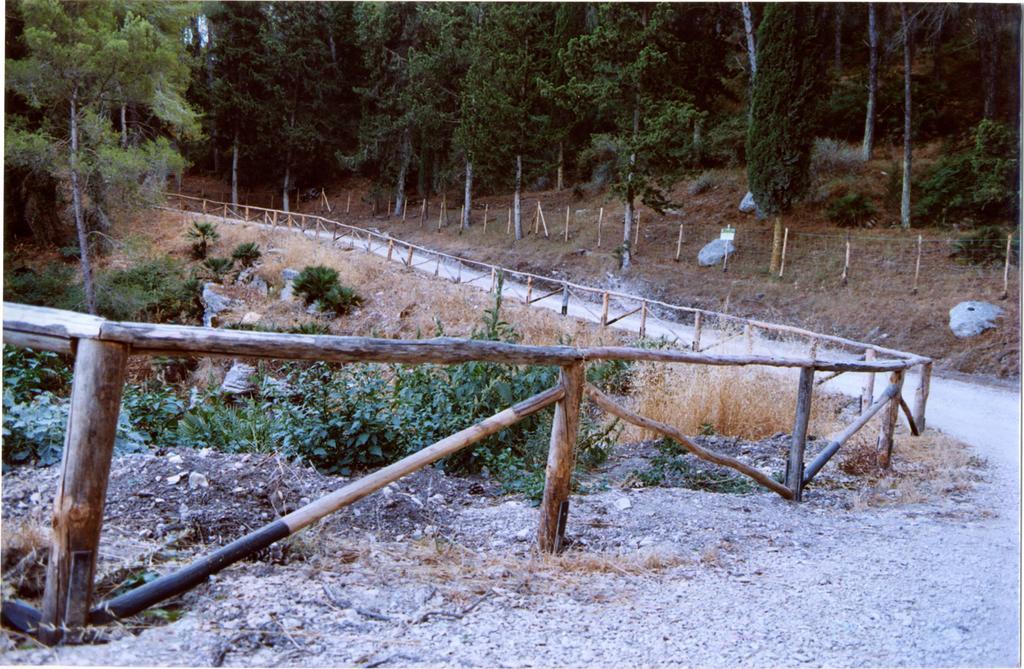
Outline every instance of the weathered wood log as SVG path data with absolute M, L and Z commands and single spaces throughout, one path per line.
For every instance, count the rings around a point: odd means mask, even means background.
M 66 630 L 74 637 L 86 625 L 91 601 L 96 558 L 128 355 L 128 345 L 85 339 L 78 342 L 65 445 L 52 520 L 52 537 L 39 632 L 39 640 L 51 646 L 60 641 Z
M 599 215 L 597 225 L 597 246 L 599 249 L 601 245 L 602 235 L 603 209 L 603 206 L 599 210 Z
M 792 491 L 762 472 L 734 458 L 707 450 L 696 444 L 674 427 L 638 414 L 617 404 L 613 400 L 591 384 L 586 384 L 586 394 L 589 400 L 605 411 L 625 421 L 640 427 L 660 434 L 676 441 L 688 451 L 700 459 L 733 469 L 749 477 L 761 485 L 787 499 L 792 499 Z
M 814 368 L 805 368 L 801 370 L 798 388 L 796 409 L 786 473 L 786 487 L 790 489 L 793 495 L 792 500 L 798 502 L 802 501 L 802 496 L 804 473 L 804 455 L 813 394 Z
M 99 336 L 100 327 L 105 321 L 102 317 L 51 308 L 3 302 L 3 327 L 5 331 L 13 331 L 64 339 L 91 339 Z
M 918 289 L 918 284 L 922 251 L 922 235 L 918 235 L 917 242 L 917 251 L 915 265 L 915 269 L 911 293 L 916 296 Z
M 699 311 L 695 313 L 694 320 L 694 333 L 691 348 L 693 352 L 700 352 L 700 345 L 702 330 L 702 312 Z
M 540 521 L 538 529 L 538 547 L 542 552 L 558 553 L 562 548 L 572 472 L 575 464 L 575 449 L 577 438 L 581 402 L 585 381 L 584 364 L 579 363 L 562 367 L 559 382 L 565 394 L 555 407 L 546 470 L 545 484 L 540 511 Z
M 642 304 L 641 306 L 629 311 L 622 314 L 605 322 L 605 326 L 609 326 L 619 321 L 640 311 L 643 307 Z
M 646 336 L 646 327 L 647 315 L 648 309 L 646 300 L 641 303 L 641 319 L 638 334 L 640 339 L 644 339 Z
M 524 304 L 529 305 L 531 300 L 533 280 L 532 276 L 529 276 L 527 280 L 526 293 L 524 300 Z
M 561 289 L 562 293 L 562 300 L 560 312 L 563 317 L 568 315 L 569 300 L 570 298 L 568 285 L 564 283 Z
M 917 426 L 910 408 L 904 399 L 901 394 L 898 399 L 901 408 L 908 422 L 908 425 L 911 432 L 912 436 L 920 436 L 920 432 Z
M 900 370 L 892 373 L 890 377 L 890 385 L 895 385 L 898 389 L 896 394 L 888 402 L 887 409 L 883 415 L 883 420 L 878 439 L 876 453 L 878 465 L 883 468 L 890 468 L 893 445 L 893 437 L 900 409 L 899 396 L 902 389 L 904 377 L 904 371 Z
M 679 262 L 681 255 L 681 250 L 683 239 L 683 223 L 679 223 L 679 227 L 675 257 L 674 258 L 675 262 Z
M 607 326 L 608 322 L 609 299 L 609 295 L 607 291 L 602 295 L 602 303 L 601 326 Z
M 781 252 L 779 274 L 779 278 L 783 277 L 785 266 L 786 255 L 788 240 L 788 226 L 784 230 L 784 233 Z
M 926 426 L 926 407 L 929 394 L 933 363 L 931 361 L 920 364 L 920 374 L 917 387 L 915 390 L 914 418 L 914 422 L 921 433 L 925 432 Z
M 570 207 L 571 206 L 567 205 L 566 210 L 566 214 L 564 228 L 564 242 L 566 243 L 568 242 L 569 234 L 570 210 Z
M 874 396 L 875 374 L 872 372 L 867 374 L 866 380 L 862 390 L 860 405 L 860 410 L 862 414 L 874 401 Z M 876 356 L 875 350 L 870 348 L 865 351 L 864 359 L 867 363 L 875 360 Z
M 870 406 L 852 423 L 836 435 L 832 437 L 826 446 L 805 469 L 803 483 L 805 487 L 823 467 L 835 454 L 839 449 L 845 443 L 874 417 L 899 390 L 896 386 L 890 385 L 883 392 L 879 399 Z
M 539 297 L 530 298 L 529 302 L 530 304 L 535 303 L 553 296 L 560 293 L 563 293 L 563 288 L 557 288 L 553 290 L 544 294 Z
M 242 559 L 308 526 L 334 512 L 353 503 L 393 482 L 442 458 L 449 456 L 494 434 L 562 399 L 566 391 L 560 386 L 534 396 L 371 474 L 347 485 L 221 548 L 178 571 L 164 576 L 102 604 L 90 612 L 89 623 L 100 624 L 129 617 L 159 602 L 182 593 L 206 581 L 209 576 Z
M 68 354 L 73 353 L 73 344 L 76 340 L 70 339 L 4 329 L 3 334 L 3 344 L 43 351 L 49 351 Z

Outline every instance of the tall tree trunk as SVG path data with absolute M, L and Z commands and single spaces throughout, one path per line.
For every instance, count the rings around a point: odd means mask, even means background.
M 622 250 L 620 268 L 625 269 L 631 265 L 631 254 L 632 234 L 634 222 L 634 211 L 635 191 L 633 181 L 637 155 L 635 151 L 630 154 L 629 165 L 629 171 L 627 175 L 627 188 L 624 221 L 624 240 Z M 640 120 L 640 93 L 637 89 L 634 102 L 632 136 L 635 144 L 638 137 Z
M 207 48 L 205 65 L 206 69 L 208 94 L 213 97 L 213 91 L 215 82 L 213 58 L 213 45 L 214 37 L 213 24 L 207 16 Z M 213 167 L 214 174 L 219 177 L 221 170 L 219 144 L 219 133 L 216 118 L 212 125 L 210 134 L 212 151 Z
M 78 156 L 79 144 L 78 139 L 77 94 L 78 90 L 76 85 L 72 92 L 70 103 L 70 145 L 69 162 L 72 196 L 73 210 L 80 252 L 80 259 L 86 303 L 89 313 L 96 314 L 97 310 L 89 253 L 87 233 L 82 208 L 81 186 L 79 181 L 78 166 Z
M 877 12 L 876 3 L 868 3 L 869 66 L 868 96 L 866 110 L 865 126 L 862 150 L 862 158 L 866 161 L 871 159 L 873 151 L 875 118 L 876 112 L 876 100 L 878 80 L 878 45 Z
M 290 192 L 290 168 L 291 150 L 289 149 L 286 155 L 285 166 L 285 170 L 283 179 L 282 194 L 282 210 L 286 212 L 290 212 L 289 190 Z
M 406 192 L 406 184 L 408 169 L 411 158 L 411 145 L 410 132 L 407 127 L 403 133 L 400 163 L 400 167 L 396 185 L 395 204 L 394 212 L 395 216 L 400 216 L 405 204 Z
M 514 187 L 514 192 L 513 208 L 515 240 L 521 240 L 523 236 L 521 209 L 522 173 L 522 154 L 516 154 L 516 165 Z
M 980 57 L 983 91 L 983 117 L 990 120 L 997 115 L 997 89 L 999 44 L 998 35 L 998 14 L 999 10 L 997 5 L 977 4 L 975 8 L 976 13 L 975 28 Z
M 843 6 L 840 2 L 832 4 L 834 19 L 834 67 L 837 75 L 841 76 L 842 72 L 842 35 L 843 13 Z
M 471 160 L 467 160 L 465 169 L 464 205 L 462 219 L 460 223 L 462 230 L 466 230 L 470 227 L 471 217 L 470 215 L 472 203 L 473 166 Z
M 127 118 L 127 107 L 126 103 L 122 103 L 120 107 L 121 147 L 126 149 L 128 145 Z
M 232 148 L 232 156 L 231 195 L 232 205 L 237 208 L 238 204 L 238 168 L 239 148 L 239 131 L 236 126 Z
M 756 53 L 755 34 L 751 10 L 748 2 L 742 2 L 741 5 L 748 56 L 750 68 L 750 79 L 752 83 L 756 76 Z
M 781 250 L 783 234 L 783 228 L 780 216 L 776 216 L 773 227 L 773 240 L 770 261 L 769 273 L 774 276 L 779 272 L 781 263 Z
M 564 142 L 560 141 L 558 145 L 557 173 L 556 176 L 556 190 L 561 191 L 564 186 Z
M 904 122 L 903 178 L 901 204 L 901 226 L 908 229 L 911 225 L 911 179 L 912 157 L 911 122 L 911 105 L 912 27 L 909 20 L 905 3 L 900 4 L 901 19 L 904 36 L 904 91 L 905 99 Z

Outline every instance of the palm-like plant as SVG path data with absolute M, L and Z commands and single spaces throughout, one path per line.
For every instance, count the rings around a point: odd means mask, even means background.
M 192 226 L 186 233 L 188 238 L 193 240 L 192 249 L 193 257 L 197 259 L 203 259 L 207 257 L 208 247 L 217 241 L 220 237 L 214 224 L 206 221 L 193 222 Z
M 209 274 L 212 279 L 219 282 L 230 272 L 235 262 L 231 258 L 209 257 L 203 263 L 203 267 Z
M 262 254 L 257 243 L 253 242 L 239 244 L 232 253 L 232 258 L 240 263 L 245 268 L 250 267 L 258 261 Z

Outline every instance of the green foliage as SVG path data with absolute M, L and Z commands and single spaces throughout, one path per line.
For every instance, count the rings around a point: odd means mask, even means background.
M 208 257 L 203 261 L 202 266 L 208 278 L 216 282 L 221 282 L 233 268 L 234 264 L 234 260 L 230 258 L 214 257 Z
M 262 254 L 258 244 L 254 242 L 246 242 L 238 245 L 233 251 L 231 256 L 235 261 L 239 262 L 242 267 L 247 268 L 253 266 L 260 258 Z
M 983 225 L 967 232 L 962 235 L 953 244 L 953 256 L 966 262 L 980 264 L 1005 262 L 1007 235 L 1006 229 L 998 225 Z M 1015 258 L 1019 258 L 1020 234 L 1018 229 L 1014 234 L 1011 243 L 1011 255 Z
M 184 415 L 186 411 L 185 403 L 176 394 L 172 388 L 155 381 L 148 381 L 140 385 L 126 385 L 122 399 L 122 410 L 130 416 L 134 429 L 141 434 L 148 444 L 159 447 L 176 446 L 175 434 L 178 422 Z
M 968 226 L 1005 219 L 1013 219 L 1019 207 L 1018 177 L 1019 171 L 1019 147 L 1014 133 L 1008 126 L 989 120 L 983 120 L 972 132 L 972 142 L 955 151 L 947 151 L 915 186 L 915 190 L 919 195 L 914 208 L 914 216 L 934 224 L 955 224 Z
M 73 361 L 68 357 L 52 352 L 27 349 L 3 345 L 3 392 L 10 393 L 13 401 L 24 402 L 36 394 L 42 392 L 65 395 L 70 392 Z
M 693 456 L 689 455 L 673 442 L 664 438 L 658 444 L 659 454 L 652 458 L 649 466 L 645 469 L 633 471 L 633 476 L 639 484 L 646 487 L 661 486 L 675 486 L 718 493 L 735 494 L 749 494 L 755 490 L 754 486 L 747 478 L 722 470 L 714 470 L 695 464 Z
M 296 278 L 293 284 L 294 292 L 302 297 L 307 306 L 326 297 L 331 290 L 339 286 L 338 273 L 335 269 L 325 266 L 306 266 Z
M 587 367 L 587 381 L 605 392 L 620 395 L 630 392 L 634 370 L 634 362 L 622 360 L 605 360 L 591 363 Z
M 751 104 L 751 118 L 747 146 L 747 168 L 749 187 L 763 214 L 774 215 L 787 210 L 796 199 L 803 195 L 810 183 L 810 160 L 813 141 L 814 115 L 825 66 L 821 42 L 824 34 L 822 7 L 811 4 L 767 4 L 758 31 L 757 70 Z
M 192 257 L 197 260 L 206 259 L 209 246 L 219 240 L 220 236 L 215 224 L 205 221 L 195 221 L 186 233 L 187 238 L 193 241 L 192 248 Z
M 331 288 L 318 302 L 319 306 L 322 311 L 332 312 L 336 315 L 340 316 L 350 312 L 353 308 L 362 304 L 362 299 L 352 288 L 344 286 L 338 285 Z
M 831 221 L 842 227 L 853 227 L 862 225 L 867 221 L 873 218 L 877 212 L 876 208 L 864 194 L 859 192 L 853 192 L 833 198 L 826 206 L 826 214 Z
M 5 263 L 3 292 L 5 301 L 72 310 L 79 309 L 84 301 L 83 295 L 74 269 L 66 265 L 51 264 L 41 269 L 17 266 L 13 258 L 7 257 Z
M 159 259 L 142 262 L 128 269 L 110 271 L 99 276 L 97 283 L 98 312 L 109 319 L 145 322 L 163 322 L 194 319 L 202 314 L 199 283 L 185 274 L 182 265 L 168 256 Z

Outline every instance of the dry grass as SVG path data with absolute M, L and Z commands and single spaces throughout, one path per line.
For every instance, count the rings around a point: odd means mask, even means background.
M 0 544 L 0 562 L 2 566 L 4 599 L 14 596 L 21 598 L 31 598 L 41 595 L 45 582 L 46 565 L 49 548 L 49 533 L 45 528 L 27 521 L 5 521 Z
M 795 385 L 778 375 L 767 371 L 728 367 L 643 363 L 638 365 L 634 379 L 633 408 L 641 414 L 676 427 L 686 434 L 693 435 L 713 430 L 715 434 L 752 439 L 759 439 L 791 430 L 795 411 Z M 819 393 L 812 405 L 811 431 L 816 434 L 831 425 L 839 400 Z M 640 439 L 657 438 L 656 434 L 634 427 L 632 437 Z

